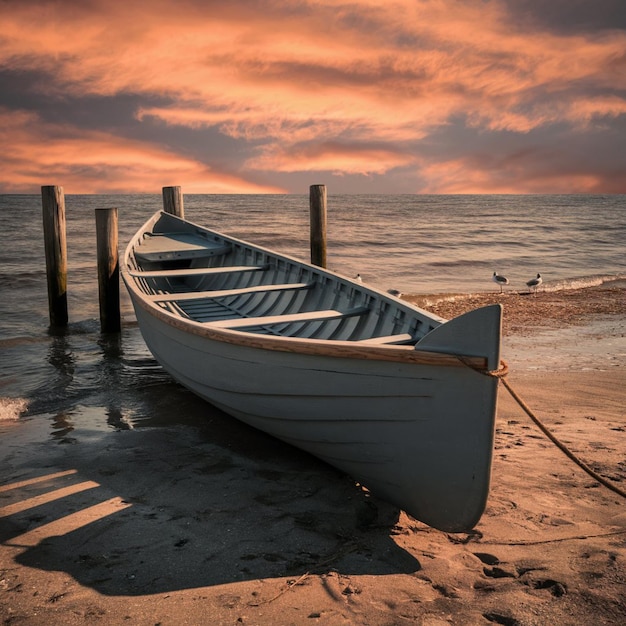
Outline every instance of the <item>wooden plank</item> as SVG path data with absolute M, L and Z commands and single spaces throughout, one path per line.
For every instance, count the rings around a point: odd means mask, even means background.
M 311 263 L 325 269 L 327 265 L 327 237 L 326 233 L 327 213 L 327 193 L 325 185 L 310 185 L 310 245 Z
M 119 332 L 121 328 L 118 240 L 118 208 L 97 208 L 95 212 L 96 224 L 97 262 L 101 332 Z
M 43 217 L 44 245 L 45 253 L 50 323 L 52 327 L 65 327 L 68 323 L 67 288 L 67 258 L 65 202 L 63 187 L 57 186 L 41 186 Z
M 162 192 L 164 211 L 184 219 L 184 204 L 182 190 L 181 186 L 169 186 L 162 188 Z
M 315 283 L 288 283 L 286 284 L 272 284 L 260 285 L 242 288 L 206 291 L 160 294 L 147 296 L 148 299 L 156 302 L 177 301 L 192 300 L 206 298 L 215 298 L 231 296 L 242 295 L 250 293 L 307 289 L 313 287 Z
M 204 268 L 173 269 L 169 270 L 149 270 L 145 271 L 137 270 L 130 270 L 128 273 L 132 276 L 146 278 L 163 278 L 199 275 L 213 275 L 227 273 L 231 273 L 266 270 L 270 266 L 264 265 L 256 266 L 231 266 Z
M 377 337 L 362 340 L 358 340 L 356 343 L 360 344 L 373 345 L 396 344 L 406 343 L 412 341 L 413 339 L 412 335 L 408 333 L 403 334 L 399 334 Z
M 214 328 L 236 329 L 248 327 L 273 325 L 285 323 L 307 322 L 331 320 L 354 316 L 364 314 L 370 310 L 365 307 L 360 307 L 344 312 L 333 310 L 321 310 L 282 315 L 258 317 L 227 319 L 204 323 L 207 327 Z

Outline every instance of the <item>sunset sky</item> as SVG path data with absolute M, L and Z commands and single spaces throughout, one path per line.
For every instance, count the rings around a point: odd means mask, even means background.
M 144 0 L 57 0 L 0 0 L 0 193 L 38 193 L 41 185 L 61 184 L 67 193 L 160 192 L 162 186 L 180 185 L 186 193 L 307 193 L 310 184 L 326 183 L 329 193 L 626 193 L 626 0 Z

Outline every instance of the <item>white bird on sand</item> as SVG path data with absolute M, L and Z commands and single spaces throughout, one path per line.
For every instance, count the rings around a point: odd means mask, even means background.
M 362 278 L 359 272 L 354 278 L 357 282 L 362 282 Z
M 500 292 L 502 293 L 504 285 L 508 285 L 509 284 L 509 280 L 505 277 L 501 275 L 494 271 L 492 279 L 494 282 L 500 286 Z
M 527 281 L 526 285 L 536 293 L 538 287 L 543 281 L 541 276 L 538 272 L 537 277 Z

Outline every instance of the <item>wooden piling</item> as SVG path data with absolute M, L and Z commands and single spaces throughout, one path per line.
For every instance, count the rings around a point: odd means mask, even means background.
M 320 267 L 326 268 L 327 258 L 326 218 L 327 212 L 327 194 L 325 185 L 310 185 L 310 241 L 311 263 Z
M 184 219 L 184 207 L 182 190 L 180 186 L 162 187 L 163 203 L 164 211 Z
M 65 205 L 63 188 L 59 186 L 41 186 L 43 217 L 44 243 L 45 250 L 50 326 L 55 327 L 65 327 L 68 323 L 67 292 L 67 259 Z
M 97 262 L 101 329 L 102 333 L 119 332 L 121 328 L 119 268 L 118 237 L 118 208 L 105 208 L 103 209 L 95 209 L 97 248 Z

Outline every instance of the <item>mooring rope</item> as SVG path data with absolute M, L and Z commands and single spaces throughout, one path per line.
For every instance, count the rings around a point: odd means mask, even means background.
M 478 371 L 486 375 L 498 378 L 513 398 L 523 410 L 550 441 L 551 441 L 571 460 L 598 482 L 620 496 L 626 499 L 626 492 L 615 485 L 595 471 L 579 458 L 564 444 L 556 438 L 533 412 L 530 408 L 515 391 L 506 379 L 508 372 L 508 365 L 502 360 L 499 370 L 488 371 L 475 368 L 462 358 L 461 361 Z

